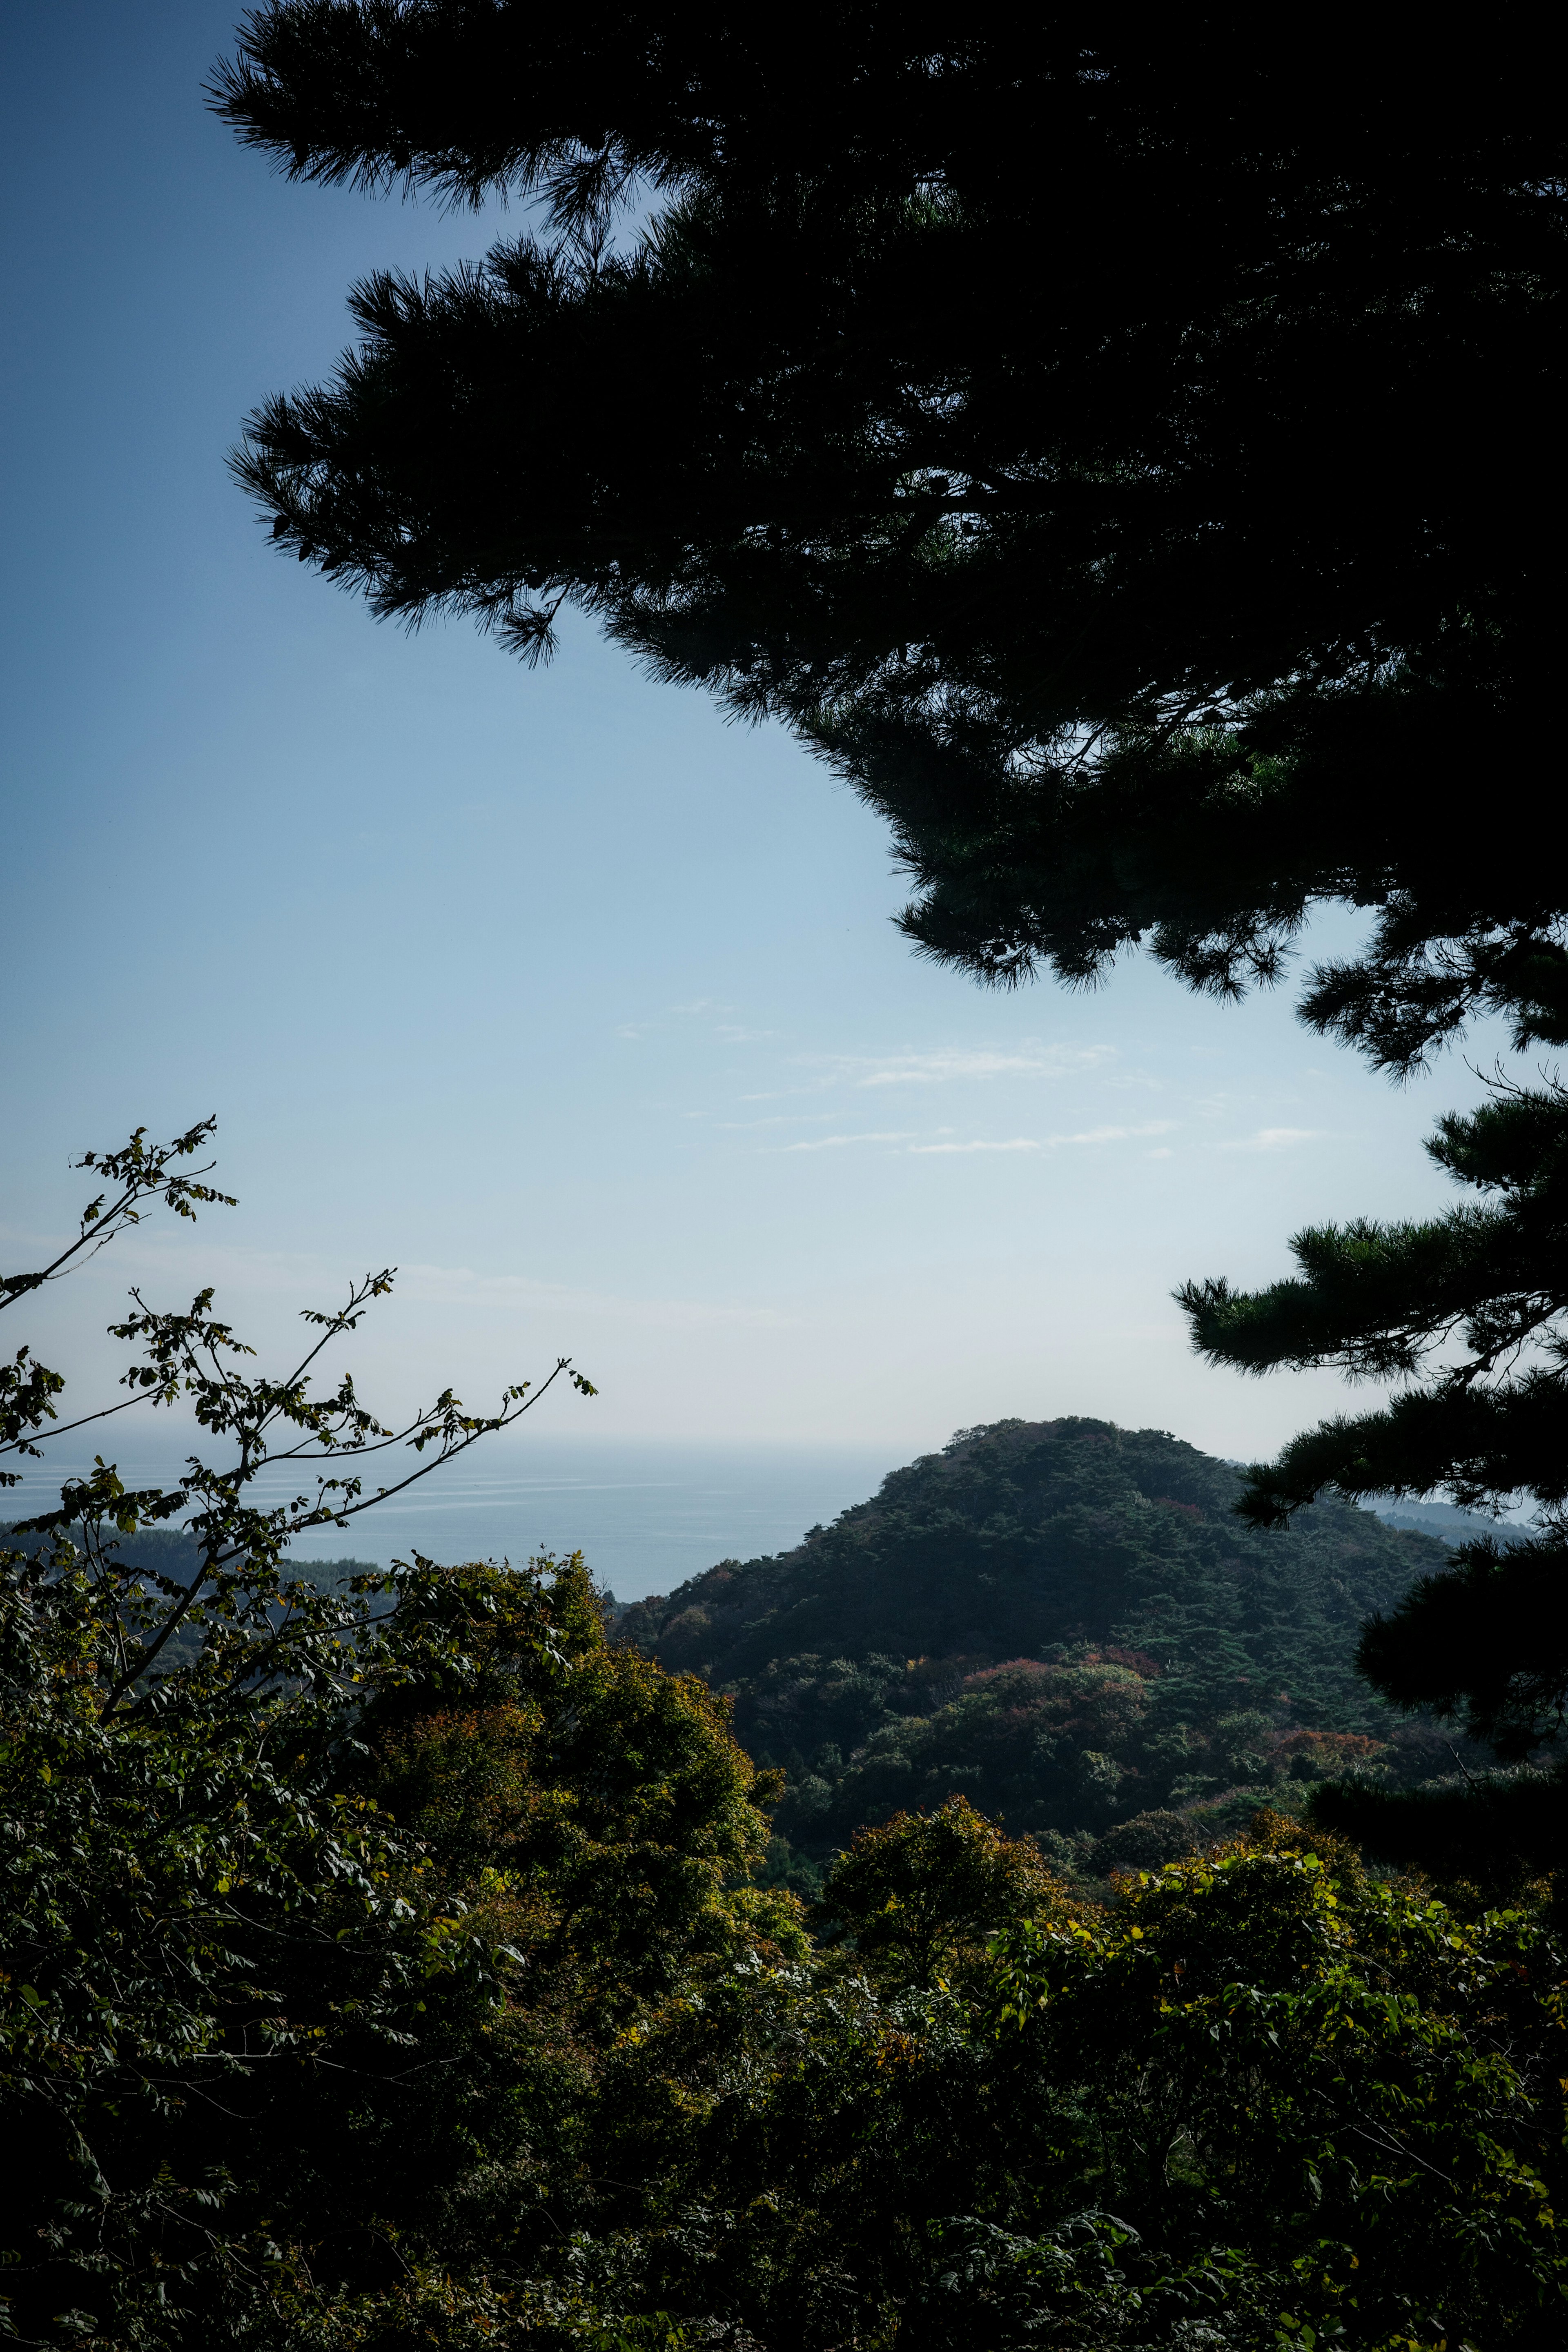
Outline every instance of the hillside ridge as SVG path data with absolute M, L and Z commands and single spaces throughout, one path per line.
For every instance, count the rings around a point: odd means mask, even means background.
M 1037 1423 L 1015 1419 L 960 1431 L 944 1447 L 890 1473 L 876 1494 L 777 1556 L 727 1561 L 620 1612 L 615 1636 L 731 1696 L 738 1735 L 758 1762 L 787 1775 L 776 1825 L 789 1851 L 821 1860 L 862 1825 L 960 1791 L 1014 1831 L 1032 1833 L 1063 1867 L 1156 1858 L 1226 1831 L 1264 1801 L 1300 1804 L 1313 1777 L 1353 1771 L 1416 1783 L 1454 1772 L 1455 1748 L 1431 1723 L 1399 1721 L 1354 1674 L 1360 1623 L 1397 1602 L 1415 1578 L 1446 1564 L 1444 1543 L 1333 1499 L 1319 1503 L 1279 1535 L 1251 1531 L 1232 1514 L 1240 1473 L 1170 1433 L 1070 1415 Z

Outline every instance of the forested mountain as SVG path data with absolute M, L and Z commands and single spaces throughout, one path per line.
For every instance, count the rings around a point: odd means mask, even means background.
M 1401 1722 L 1353 1672 L 1359 1625 L 1447 1561 L 1442 1540 L 1334 1501 L 1301 1512 L 1287 1532 L 1258 1533 L 1232 1514 L 1242 1474 L 1166 1433 L 1069 1418 L 1042 1424 L 1012 1420 L 958 1433 L 944 1449 L 890 1474 L 877 1495 L 777 1557 L 732 1560 L 620 1612 L 616 1635 L 675 1670 L 693 1670 L 734 1699 L 736 1730 L 757 1766 L 785 1772 L 772 1872 L 812 1887 L 822 1862 L 860 1826 L 961 1793 L 1015 1833 L 1032 1832 L 1058 1870 L 1094 1876 L 1119 1864 L 1152 1863 L 1237 1829 L 1262 1800 L 1295 1811 L 1316 1778 L 1352 1773 L 1402 1786 L 1452 1774 L 1465 1748 L 1423 1720 Z M 195 1556 L 182 1535 L 142 1529 L 125 1544 L 125 1564 L 178 1575 Z M 318 1587 L 345 1586 L 361 1561 L 300 1563 Z
M 733 1696 L 737 1733 L 756 1761 L 788 1773 L 777 1826 L 793 1849 L 820 1859 L 860 1825 L 961 1792 L 1015 1832 L 1033 1832 L 1058 1866 L 1101 1871 L 1119 1862 L 1152 1861 L 1233 1828 L 1263 1798 L 1289 1806 L 1317 1776 L 1353 1771 L 1407 1783 L 1455 1769 L 1450 1744 L 1428 1723 L 1400 1723 L 1353 1673 L 1358 1626 L 1447 1559 L 1442 1543 L 1333 1501 L 1300 1512 L 1289 1532 L 1258 1534 L 1231 1515 L 1241 1474 L 1166 1433 L 1076 1418 L 1041 1423 L 1010 1420 L 958 1433 L 945 1448 L 889 1475 L 878 1495 L 777 1557 L 728 1561 L 621 1614 L 617 1636 Z
M 1451 1548 L 1477 1540 L 1506 1538 L 1521 1531 L 1516 1523 L 1500 1524 L 1476 1512 L 1460 1509 L 1452 1505 L 1428 1499 L 1413 1501 L 1405 1497 L 1370 1497 L 1365 1504 L 1384 1524 L 1436 1536 Z

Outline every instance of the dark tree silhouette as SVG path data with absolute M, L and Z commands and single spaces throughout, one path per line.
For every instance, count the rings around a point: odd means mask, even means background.
M 916 889 L 903 923 L 921 950 L 1004 982 L 1043 964 L 1079 981 L 1140 938 L 1194 985 L 1224 992 L 1267 975 L 1313 900 L 1344 898 L 1377 912 L 1367 952 L 1310 983 L 1309 1017 L 1404 1066 L 1480 1005 L 1504 1003 L 1526 1034 L 1560 1034 L 1568 1000 L 1559 875 L 1518 849 L 1556 748 L 1562 692 L 1563 269 L 1568 147 L 1549 55 L 1514 27 L 1449 47 L 1363 19 L 1352 46 L 1236 9 L 1131 19 L 1124 12 L 821 5 L 739 22 L 670 5 L 581 7 L 569 19 L 496 0 L 281 0 L 248 17 L 214 100 L 239 134 L 300 178 L 535 199 L 539 230 L 422 282 L 388 271 L 354 289 L 361 342 L 328 384 L 265 404 L 237 462 L 280 544 L 400 617 L 467 610 L 531 659 L 548 650 L 563 603 L 581 605 L 661 676 L 705 683 L 739 711 L 780 715 L 888 815 Z

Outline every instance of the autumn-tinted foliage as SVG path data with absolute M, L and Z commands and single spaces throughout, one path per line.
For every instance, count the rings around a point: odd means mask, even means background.
M 1173 1811 L 1105 1815 L 1109 1901 L 1092 1902 L 963 1797 L 899 1807 L 833 1863 L 817 1913 L 758 1881 L 776 1783 L 737 1744 L 725 1696 L 605 1636 L 609 1610 L 580 1559 L 341 1574 L 318 1591 L 287 1565 L 293 1528 L 353 1517 L 361 1490 L 350 1456 L 392 1443 L 344 1383 L 318 1403 L 307 1378 L 247 1380 L 205 1295 L 189 1318 L 139 1310 L 132 1331 L 237 1454 L 165 1493 L 129 1495 L 107 1464 L 0 1552 L 0 2073 L 16 2164 L 0 2219 L 0 2305 L 19 2344 L 113 2352 L 916 2352 L 1313 2346 L 1555 2352 L 1568 2311 L 1568 2261 L 1559 2257 L 1568 1960 L 1542 1887 L 1504 1911 L 1371 1881 L 1346 1844 L 1257 1810 L 1248 1834 L 1144 1873 Z M 997 1612 L 989 1577 L 1012 1560 L 1033 1606 L 1091 1595 L 1096 1542 L 1115 1564 L 1115 1606 L 1144 1611 L 1148 1640 L 1084 1639 L 1048 1657 L 868 1663 L 953 1708 L 985 1770 L 1014 1769 L 1019 1730 L 1136 1777 L 1158 1748 L 1161 1696 L 1276 1659 L 1280 1590 L 1215 1619 L 1203 1457 L 1082 1423 L 1041 1434 L 1005 1425 L 924 1469 L 975 1502 L 1009 1463 L 1058 1499 L 1058 1524 L 994 1513 L 968 1532 L 973 1588 L 942 1602 L 935 1540 L 911 1606 Z M 249 1490 L 275 1437 L 285 1458 L 330 1464 L 314 1498 L 261 1510 Z M 1259 1706 L 1216 1716 L 1196 1750 L 1247 1770 L 1277 1728 Z M 8 1392 L 13 1444 L 45 1444 L 60 1385 L 34 1384 L 25 1355 Z M 1276 1745 L 1280 1782 L 1324 1752 L 1342 1769 L 1368 1734 L 1302 1726 Z M 1163 1485 L 1091 1511 L 1085 1481 L 1117 1448 Z M 486 1426 L 447 1394 L 413 1438 L 454 1448 Z M 750 1591 L 788 1597 L 796 1563 L 760 1563 Z M 1331 1654 L 1302 1640 L 1310 1694 Z
M 743 1955 L 801 1942 L 790 1900 L 725 1891 L 762 1851 L 752 1771 L 707 1689 L 605 1646 L 597 1601 L 582 1563 L 440 1570 L 425 1563 L 390 1581 L 392 1613 L 357 1613 L 355 1686 L 330 1701 L 294 1686 L 236 1691 L 215 1678 L 210 1648 L 169 1675 L 145 1716 L 103 1717 L 114 1631 L 78 1564 L 12 1558 L 5 1623 L 5 2045 L 10 2115 L 32 2158 L 6 2208 L 7 2288 L 24 2337 L 58 2322 L 66 2340 L 121 2344 L 227 2340 L 377 2286 L 402 2232 L 440 2232 L 455 2247 L 474 2171 L 506 2164 L 530 2213 L 524 2242 L 557 2235 L 593 2191 L 579 2177 L 569 2114 L 619 2032 L 649 2004 Z
M 961 1799 L 862 1834 L 829 1875 L 819 1958 L 791 1900 L 743 1884 L 762 1844 L 758 1785 L 706 1688 L 605 1643 L 599 1603 L 580 1564 L 409 1570 L 391 1616 L 359 1633 L 359 1685 L 333 1709 L 287 1690 L 203 1711 L 199 1661 L 164 1714 L 103 1731 L 90 1704 L 103 1621 L 80 1575 L 14 1563 L 5 1693 L 8 1957 L 26 1962 L 4 1986 L 9 2095 L 33 2159 L 6 2209 L 11 2307 L 23 2341 L 192 2352 L 216 2346 L 352 2347 L 754 2345 L 820 2352 L 845 2341 L 987 2352 L 999 2344 L 1178 2347 L 1199 2318 L 1237 2352 L 1301 2333 L 1361 2352 L 1398 2341 L 1546 2347 L 1560 2339 L 1567 2272 L 1554 2253 L 1568 1967 L 1536 1907 L 1468 1921 L 1415 1893 L 1369 1884 L 1348 1850 L 1264 1816 L 1249 1841 L 1126 1883 L 1111 1910 L 1087 1906 Z

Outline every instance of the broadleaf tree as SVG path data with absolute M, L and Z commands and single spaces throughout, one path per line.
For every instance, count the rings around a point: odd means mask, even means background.
M 226 1445 L 216 1472 L 187 1464 L 185 1583 L 173 1577 L 170 1493 L 128 1494 L 107 1466 L 0 1547 L 0 2076 L 16 2163 L 0 2221 L 0 2327 L 15 2342 L 91 2352 L 610 2352 L 610 2347 L 978 2352 L 1043 2344 L 1147 2352 L 1315 2341 L 1358 2352 L 1441 2343 L 1542 2352 L 1560 2341 L 1568 2276 L 1552 2215 L 1563 2201 L 1563 1947 L 1537 1893 L 1484 1916 L 1367 1879 L 1342 1844 L 1263 1814 L 1241 1843 L 1127 1878 L 1110 1906 L 1088 1908 L 962 1799 L 868 1832 L 828 1876 L 832 1946 L 815 1951 L 795 1897 L 753 1885 L 773 1795 L 731 1737 L 725 1697 L 607 1639 L 605 1604 L 580 1559 L 371 1570 L 321 1592 L 283 1567 L 283 1538 L 355 1509 L 353 1462 L 380 1441 L 336 1387 L 313 1422 L 309 1379 L 251 1379 L 205 1303 L 195 1316 L 132 1318 L 151 1411 L 173 1382 Z M 248 1499 L 272 1443 L 326 1478 L 280 1521 Z M 65 1432 L 54 1386 L 26 1442 Z
M 46 1460 L 48 1442 L 138 1409 L 186 1408 L 201 1444 L 168 1487 L 128 1489 L 111 1460 L 60 1485 L 58 1506 L 0 1531 L 0 1772 L 5 1862 L 0 1898 L 0 2069 L 12 2130 L 29 2148 L 28 2179 L 8 2200 L 0 2305 L 28 2342 L 40 2326 L 81 2342 L 154 2343 L 191 2301 L 253 2289 L 266 2253 L 251 2219 L 237 2237 L 225 2217 L 236 2187 L 236 2151 L 219 2118 L 239 2119 L 264 2146 L 269 2113 L 349 2065 L 372 2077 L 397 2071 L 442 1932 L 453 1937 L 448 1974 L 485 1979 L 487 1949 L 422 1892 L 418 1846 L 344 1765 L 370 1691 L 460 1674 L 476 1634 L 473 1582 L 442 1606 L 443 1570 L 359 1573 L 347 1590 L 319 1590 L 288 1559 L 288 1546 L 308 1529 L 349 1522 L 517 1419 L 559 1379 L 591 1395 L 593 1385 L 563 1359 L 540 1388 L 509 1387 L 493 1413 L 469 1413 L 451 1391 L 394 1427 L 365 1408 L 349 1374 L 314 1394 L 321 1357 L 393 1286 L 386 1268 L 358 1282 L 336 1311 L 305 1310 L 307 1347 L 281 1378 L 247 1377 L 247 1348 L 202 1290 L 187 1311 L 136 1308 L 112 1333 L 134 1346 L 121 1402 L 62 1419 L 63 1380 L 25 1346 L 4 1371 L 0 1455 Z M 104 1185 L 47 1265 L 0 1278 L 0 1309 L 28 1301 L 136 1223 L 157 1200 L 184 1217 L 233 1199 L 205 1181 L 211 1118 L 162 1147 L 138 1130 L 123 1148 L 77 1163 Z M 280 1503 L 258 1502 L 255 1482 L 281 1465 L 308 1490 Z M 391 1478 L 367 1494 L 365 1466 L 395 1448 L 405 1455 Z M 150 1554 L 134 1538 L 174 1521 L 184 1542 Z

